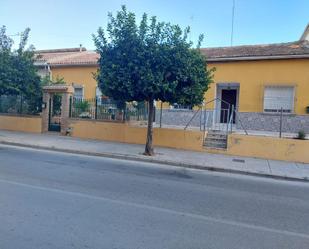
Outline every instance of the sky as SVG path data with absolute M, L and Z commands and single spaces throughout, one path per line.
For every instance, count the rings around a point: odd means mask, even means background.
M 193 42 L 197 41 L 199 34 L 203 33 L 205 38 L 201 47 L 218 47 L 231 45 L 232 10 L 233 0 L 129 0 L 11 0 L 0 0 L 0 26 L 5 25 L 10 36 L 18 42 L 18 36 L 14 36 L 28 27 L 31 29 L 29 43 L 33 44 L 36 49 L 51 49 L 77 47 L 81 44 L 89 50 L 95 49 L 91 35 L 95 33 L 100 26 L 105 28 L 108 21 L 107 16 L 108 12 L 116 13 L 122 5 L 126 5 L 129 11 L 135 12 L 138 22 L 145 11 L 150 16 L 156 15 L 158 20 L 178 24 L 182 27 L 191 26 L 191 33 L 189 37 Z M 309 22 L 309 0 L 235 0 L 233 45 L 242 45 L 287 42 L 298 40 Z

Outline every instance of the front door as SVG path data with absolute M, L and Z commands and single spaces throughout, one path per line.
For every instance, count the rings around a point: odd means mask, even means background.
M 53 94 L 50 99 L 49 102 L 49 118 L 48 131 L 60 132 L 61 130 L 61 97 L 63 97 L 59 94 Z
M 232 107 L 233 108 L 235 109 L 237 102 L 237 90 L 235 89 L 222 89 L 222 93 L 221 97 L 222 101 L 221 102 L 220 119 L 220 123 L 228 123 L 230 119 L 231 115 L 233 115 L 232 120 L 234 124 L 235 122 L 235 112 L 232 111 Z

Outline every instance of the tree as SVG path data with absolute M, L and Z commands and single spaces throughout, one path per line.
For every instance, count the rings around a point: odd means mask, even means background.
M 30 30 L 28 27 L 25 31 L 21 33 L 20 37 L 20 41 L 17 49 L 13 50 L 13 41 L 6 33 L 6 27 L 2 26 L 0 29 L 0 95 L 22 95 L 34 109 L 40 106 L 41 97 L 41 82 L 40 78 L 37 74 L 37 70 L 34 64 L 34 47 L 30 46 L 26 48 Z
M 153 131 L 154 100 L 159 100 L 172 103 L 176 102 L 182 104 L 198 105 L 202 103 L 209 84 L 212 79 L 212 70 L 208 70 L 206 61 L 199 49 L 203 37 L 201 35 L 196 49 L 192 48 L 192 42 L 188 41 L 189 27 L 183 30 L 177 25 L 173 25 L 169 23 L 158 22 L 156 17 L 152 17 L 148 20 L 147 14 L 144 14 L 139 26 L 136 21 L 135 14 L 127 11 L 126 7 L 123 5 L 121 11 L 118 11 L 115 17 L 109 12 L 109 21 L 106 29 L 108 36 L 105 35 L 105 31 L 100 27 L 98 30 L 97 35 L 93 35 L 94 40 L 97 51 L 100 55 L 99 64 L 99 69 L 97 75 L 97 80 L 102 93 L 117 100 L 130 101 L 148 101 L 148 120 L 147 137 L 144 155 L 153 155 L 152 137 Z

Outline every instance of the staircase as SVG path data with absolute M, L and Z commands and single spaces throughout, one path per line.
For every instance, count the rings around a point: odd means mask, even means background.
M 227 149 L 227 135 L 225 132 L 216 130 L 209 130 L 207 134 L 206 138 L 204 142 L 204 146 L 207 148 L 216 149 Z

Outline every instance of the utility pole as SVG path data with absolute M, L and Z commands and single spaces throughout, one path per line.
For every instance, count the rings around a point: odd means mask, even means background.
M 233 42 L 234 28 L 234 21 L 235 7 L 235 0 L 231 0 L 233 1 L 232 8 L 232 17 L 231 32 L 231 46 L 233 46 Z

